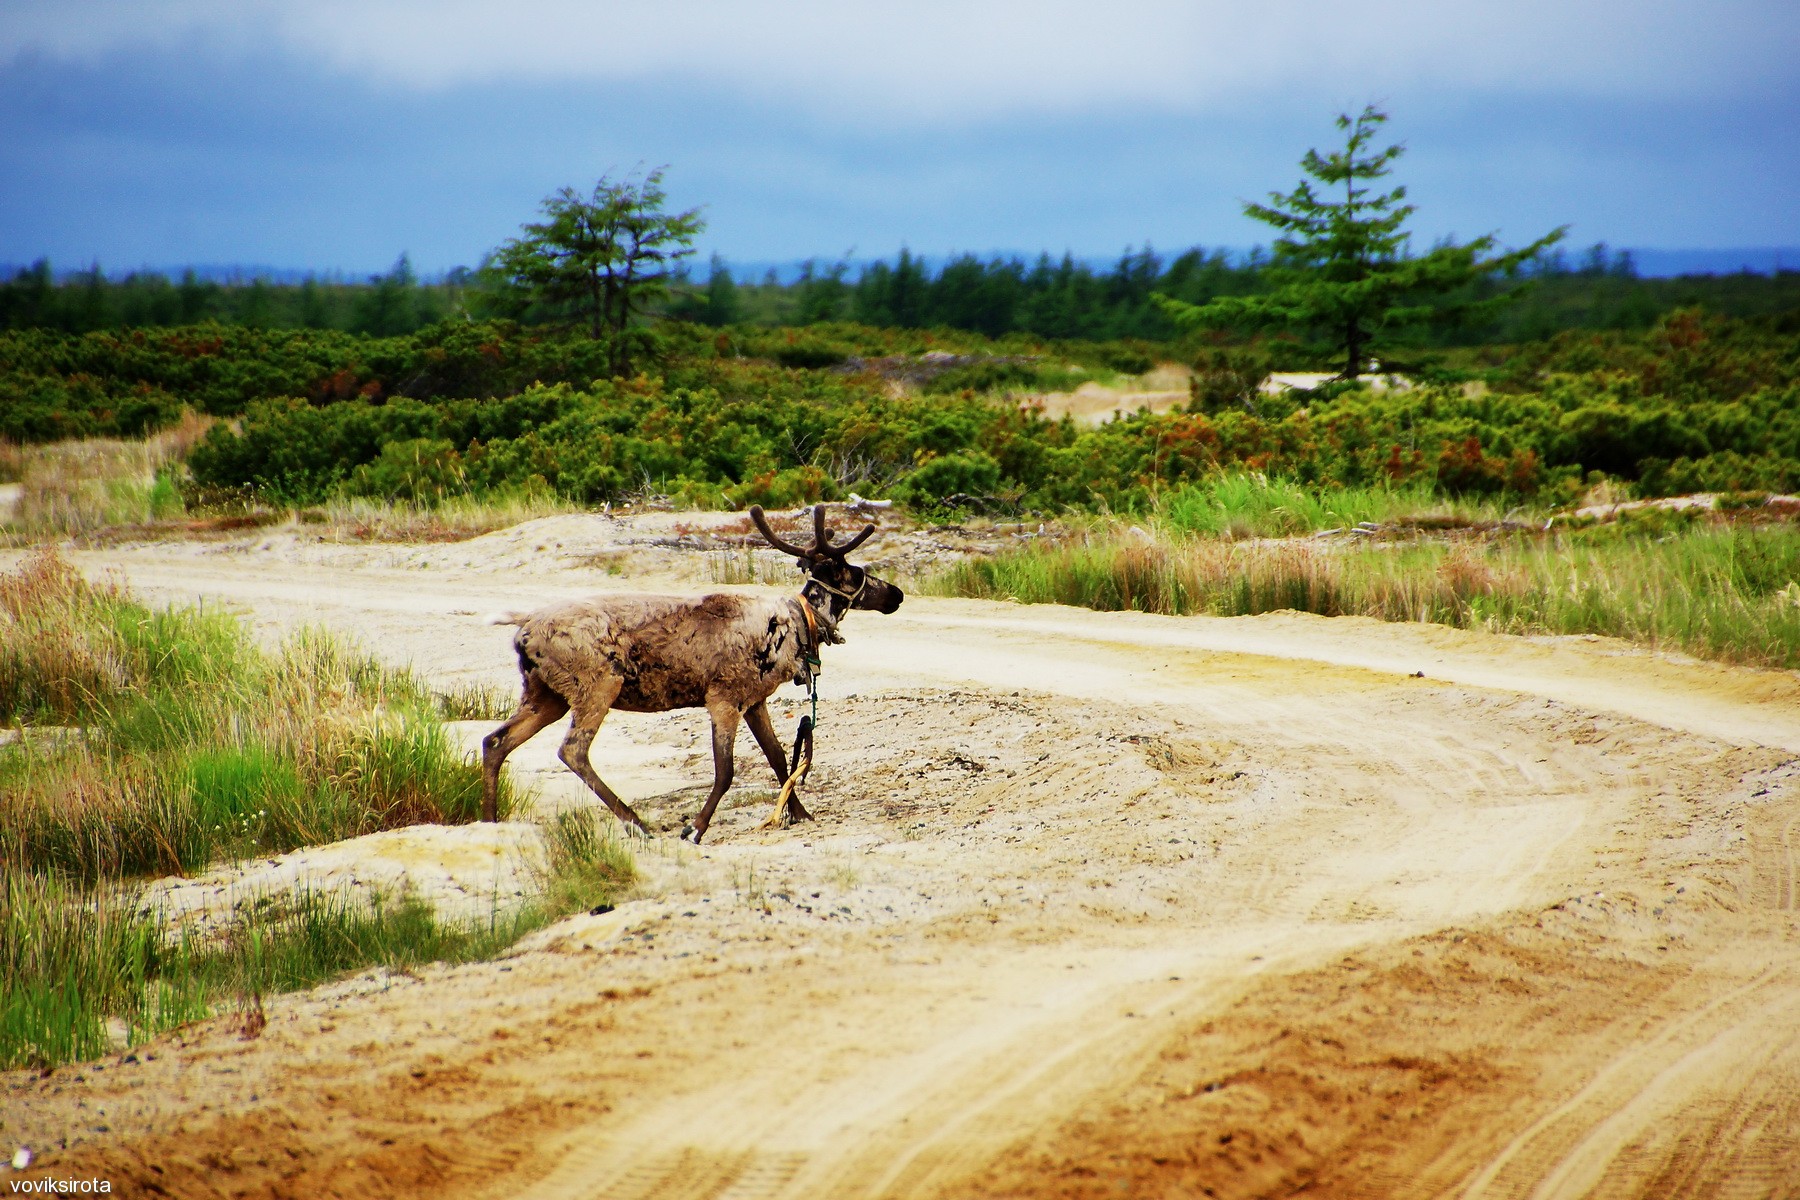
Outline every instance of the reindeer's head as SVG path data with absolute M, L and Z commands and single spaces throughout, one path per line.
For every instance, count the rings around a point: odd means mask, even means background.
M 752 506 L 749 511 L 752 520 L 765 539 L 775 548 L 796 558 L 808 579 L 802 591 L 816 590 L 816 596 L 828 599 L 831 618 L 835 621 L 851 608 L 893 613 L 905 598 L 899 587 L 875 577 L 864 568 L 847 563 L 845 555 L 859 546 L 874 532 L 875 526 L 870 524 L 844 544 L 835 546 L 825 527 L 825 514 L 822 504 L 813 506 L 814 544 L 811 549 L 802 549 L 781 539 L 772 531 L 760 506 Z

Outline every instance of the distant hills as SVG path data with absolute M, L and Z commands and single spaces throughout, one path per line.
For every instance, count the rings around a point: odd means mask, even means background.
M 1711 249 L 1620 248 L 1609 253 L 1627 253 L 1637 276 L 1649 278 L 1750 273 L 1765 275 L 1800 271 L 1800 246 Z M 190 268 L 199 280 L 228 285 L 248 284 L 259 279 L 274 285 L 297 285 L 312 277 L 322 283 L 350 284 L 367 282 L 375 273 L 334 269 L 322 270 L 247 264 L 197 264 L 177 266 L 146 266 L 125 269 L 103 268 L 106 278 L 116 281 L 134 273 L 159 274 L 177 282 Z M 808 260 L 820 272 L 837 263 L 827 255 L 807 260 L 723 260 L 738 282 L 759 282 L 772 272 L 781 284 L 790 284 L 800 277 Z M 1039 257 L 1038 252 L 994 251 L 975 255 L 982 260 L 1016 257 L 1030 264 Z M 917 260 L 934 272 L 959 255 L 916 255 Z M 1116 258 L 1080 256 L 1077 261 L 1095 270 L 1110 269 Z M 53 266 L 58 283 L 86 273 L 87 267 Z M 12 279 L 26 264 L 0 262 L 0 279 Z M 848 276 L 853 280 L 862 269 L 879 259 L 848 260 Z M 454 272 L 419 272 L 420 282 L 441 283 Z M 1241 248 L 1222 248 L 1230 258 L 1239 262 L 1252 252 Z M 703 259 L 689 265 L 694 276 L 704 278 L 709 268 Z M 1162 252 L 1165 261 L 1180 251 Z
M 1633 249 L 1629 251 L 1638 275 L 1646 277 L 1669 277 L 1685 275 L 1718 275 L 1748 272 L 1759 274 L 1800 271 L 1800 248 L 1794 247 L 1712 250 L 1690 249 L 1659 250 L 1655 249 Z

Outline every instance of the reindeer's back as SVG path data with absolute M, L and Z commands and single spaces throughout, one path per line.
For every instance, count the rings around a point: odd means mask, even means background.
M 535 671 L 546 684 L 569 700 L 611 675 L 621 679 L 621 690 L 613 706 L 632 712 L 703 706 L 709 692 L 721 691 L 746 705 L 766 697 L 795 674 L 798 646 L 789 602 L 725 593 L 696 598 L 641 594 L 618 594 L 558 603 L 520 617 L 514 641 L 524 671 Z

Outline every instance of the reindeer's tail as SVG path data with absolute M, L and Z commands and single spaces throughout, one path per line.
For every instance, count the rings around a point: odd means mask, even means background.
M 512 611 L 503 611 L 490 614 L 484 618 L 484 623 L 490 625 L 510 625 L 515 626 L 523 624 L 530 614 L 526 612 Z

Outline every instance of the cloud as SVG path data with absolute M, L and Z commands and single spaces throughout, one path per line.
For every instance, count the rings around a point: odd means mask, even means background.
M 1463 3 L 1360 5 L 1351 19 L 1293 0 L 1249 12 L 1129 0 L 1101 20 L 1047 0 L 1032 23 L 1003 6 L 911 4 L 900 16 L 766 4 L 747 14 L 686 0 L 649 10 L 621 2 L 605 18 L 540 2 L 503 18 L 485 6 L 432 23 L 407 4 L 190 0 L 127 4 L 79 0 L 0 0 L 0 262 L 261 262 L 376 271 L 407 249 L 421 270 L 471 262 L 516 230 L 555 187 L 667 162 L 672 203 L 707 206 L 707 248 L 741 260 L 962 250 L 1110 254 L 1128 244 L 1244 246 L 1269 237 L 1238 205 L 1295 184 L 1303 150 L 1333 144 L 1332 113 L 1378 98 L 1394 113 L 1387 133 L 1410 147 L 1397 175 L 1419 204 L 1419 238 L 1499 232 L 1515 244 L 1572 221 L 1576 239 L 1642 246 L 1793 245 L 1800 135 L 1784 115 L 1800 103 L 1800 75 L 1767 55 L 1791 50 L 1791 17 L 1743 33 L 1758 5 L 1728 2 L 1699 22 L 1645 2 L 1616 26 L 1598 4 L 1570 4 L 1559 16 Z M 594 51 L 611 23 L 622 29 L 607 55 Z
M 1187 113 L 1215 110 L 1246 94 L 1288 94 L 1349 107 L 1389 93 L 1442 88 L 1564 92 L 1573 95 L 1659 97 L 1783 86 L 1800 51 L 1800 16 L 1790 0 L 1517 0 L 1504 6 L 1491 0 L 1118 0 L 1103 6 L 1088 0 L 910 0 L 881 4 L 825 0 L 623 0 L 599 5 L 585 0 L 141 0 L 13 0 L 0 15 L 0 59 L 27 53 L 72 60 L 199 39 L 217 50 L 298 53 L 374 82 L 429 90 L 493 82 L 649 83 L 688 79 L 798 109 L 824 123 L 978 123 L 1018 115 L 1143 108 Z

